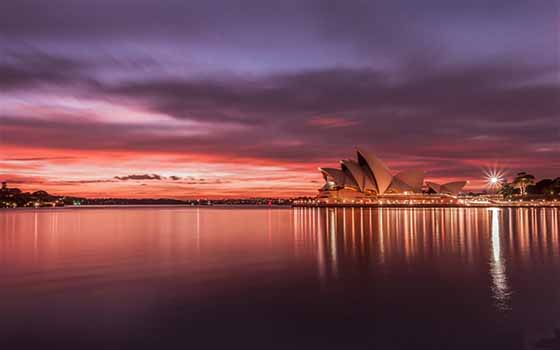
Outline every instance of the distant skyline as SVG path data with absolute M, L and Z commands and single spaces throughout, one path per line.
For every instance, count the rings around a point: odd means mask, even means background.
M 0 180 L 26 190 L 44 189 L 51 193 L 95 197 L 165 197 L 170 198 L 283 196 L 314 195 L 323 182 L 317 166 L 335 166 L 357 146 L 374 151 L 396 171 L 417 168 L 427 170 L 426 180 L 442 183 L 462 179 L 470 180 L 468 189 L 482 189 L 485 168 L 505 169 L 510 178 L 518 171 L 527 171 L 539 178 L 560 176 L 560 1 L 457 1 L 435 0 L 419 1 L 242 1 L 52 0 L 9 0 L 0 2 Z

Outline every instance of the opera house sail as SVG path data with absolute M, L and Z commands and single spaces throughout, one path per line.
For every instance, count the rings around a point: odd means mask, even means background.
M 360 148 L 356 148 L 356 159 L 347 159 L 340 161 L 340 168 L 319 168 L 325 181 L 324 185 L 320 190 L 319 198 L 328 199 L 377 199 L 387 197 L 421 195 L 425 193 L 437 194 L 447 196 L 457 196 L 466 184 L 466 181 L 452 182 L 441 185 L 431 182 L 426 182 L 427 191 L 423 192 L 424 182 L 424 170 L 412 170 L 399 172 L 394 175 L 387 165 L 375 155 Z
M 464 181 L 459 181 L 455 182 L 451 182 L 447 183 L 441 185 L 433 182 L 426 182 L 426 184 L 429 188 L 429 189 L 435 193 L 445 193 L 454 195 L 458 195 L 466 184 L 468 182 Z

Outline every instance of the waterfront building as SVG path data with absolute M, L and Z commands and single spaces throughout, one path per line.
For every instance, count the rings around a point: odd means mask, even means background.
M 399 172 L 394 174 L 385 163 L 374 154 L 360 148 L 356 148 L 356 159 L 347 159 L 340 161 L 340 168 L 319 168 L 326 183 L 319 191 L 318 200 L 372 200 L 381 201 L 385 199 L 390 201 L 427 200 L 428 195 L 423 191 L 424 183 L 424 171 L 417 169 Z M 432 194 L 429 199 L 447 202 L 453 201 L 467 183 L 466 181 L 459 181 L 440 185 L 433 182 L 426 182 L 428 192 Z
M 432 182 L 428 182 L 427 180 L 426 184 L 431 192 L 432 190 L 434 194 L 435 193 L 445 193 L 453 195 L 458 195 L 466 184 L 467 184 L 467 181 L 463 181 L 451 182 L 443 184 L 439 184 Z

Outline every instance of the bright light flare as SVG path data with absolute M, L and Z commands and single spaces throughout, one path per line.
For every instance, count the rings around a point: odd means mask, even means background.
M 504 173 L 500 170 L 494 169 L 492 170 L 486 170 L 485 173 L 486 182 L 488 187 L 492 188 L 496 188 L 502 184 L 505 180 Z

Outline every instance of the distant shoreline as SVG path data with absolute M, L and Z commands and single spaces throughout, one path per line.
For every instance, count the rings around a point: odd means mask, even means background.
M 555 208 L 560 209 L 560 202 L 550 202 L 546 203 L 532 202 L 525 202 L 521 204 L 507 203 L 502 204 L 500 203 L 479 203 L 466 205 L 464 204 L 367 204 L 363 203 L 345 204 L 340 203 L 334 204 L 294 204 L 293 207 L 310 208 L 404 208 L 402 209 L 411 208 L 486 208 Z
M 179 204 L 112 204 L 110 205 L 71 205 L 52 207 L 26 207 L 4 208 L 0 208 L 0 211 L 5 210 L 27 210 L 29 211 L 60 210 L 97 209 L 126 208 L 214 208 L 218 209 L 223 208 L 255 209 L 285 209 L 292 208 L 292 205 L 274 205 L 252 204 L 223 204 L 201 205 Z
M 390 204 L 343 204 L 313 205 L 309 204 L 287 205 L 231 204 L 201 205 L 171 204 L 140 204 L 108 205 L 84 205 L 52 207 L 30 207 L 0 208 L 0 213 L 4 210 L 9 211 L 37 211 L 64 210 L 109 209 L 147 209 L 152 208 L 157 209 L 161 208 L 176 209 L 202 209 L 280 209 L 303 208 L 360 209 L 458 209 L 462 208 L 466 209 L 495 208 L 501 209 L 522 208 L 541 208 L 560 209 L 560 203 L 554 204 L 532 203 L 525 203 L 520 205 L 512 204 L 503 205 L 495 204 L 482 204 L 464 205 L 450 204 L 446 205 L 426 204 L 422 205 Z

